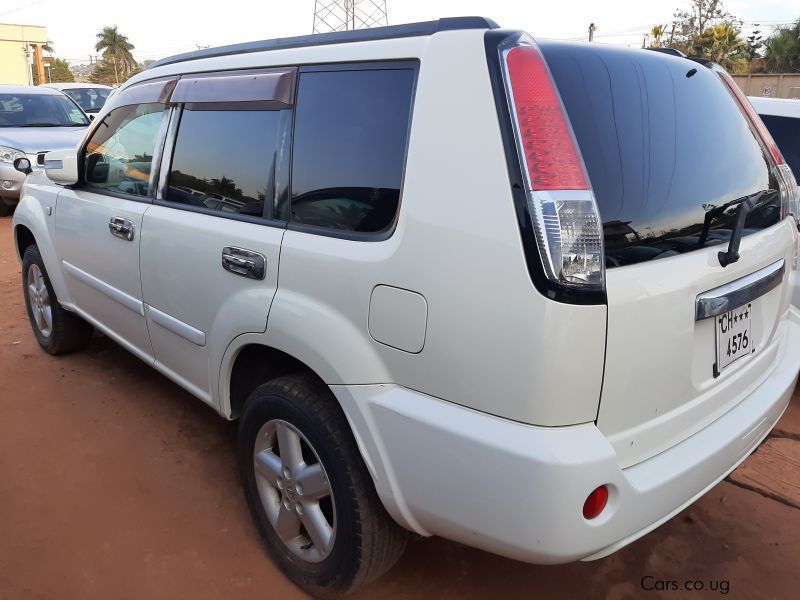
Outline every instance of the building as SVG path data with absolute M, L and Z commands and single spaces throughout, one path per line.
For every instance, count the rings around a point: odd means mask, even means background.
M 37 70 L 39 81 L 46 81 L 41 47 L 47 43 L 47 35 L 45 26 L 10 24 L 0 24 L 0 84 L 6 84 L 25 85 L 32 84 L 32 79 L 30 65 L 33 64 Z

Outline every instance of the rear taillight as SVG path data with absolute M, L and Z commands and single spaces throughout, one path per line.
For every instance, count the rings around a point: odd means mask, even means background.
M 604 284 L 603 238 L 601 220 L 584 165 L 570 124 L 544 58 L 531 39 L 522 37 L 500 47 L 507 96 L 526 187 L 528 206 L 545 273 L 552 282 L 572 288 L 587 289 L 602 289 Z
M 714 67 L 716 71 L 736 100 L 739 107 L 747 119 L 766 151 L 768 160 L 776 175 L 780 190 L 782 217 L 793 215 L 796 221 L 800 224 L 800 193 L 796 179 L 789 166 L 785 161 L 777 145 L 768 130 L 750 102 L 730 75 L 720 67 Z

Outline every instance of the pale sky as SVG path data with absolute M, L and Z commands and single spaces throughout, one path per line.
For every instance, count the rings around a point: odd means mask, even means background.
M 154 59 L 195 49 L 197 45 L 210 46 L 311 33 L 315 0 L 199 0 L 184 2 L 165 0 L 1 0 L 0 5 L 0 22 L 45 25 L 58 57 L 76 64 L 87 62 L 90 53 L 94 54 L 95 35 L 106 25 L 117 25 L 135 46 L 134 55 L 138 60 Z M 589 22 L 597 25 L 595 39 L 599 42 L 640 46 L 643 34 L 653 25 L 671 23 L 673 10 L 688 4 L 687 0 L 549 0 L 387 0 L 389 21 L 392 25 L 449 16 L 480 15 L 494 19 L 502 26 L 524 29 L 535 36 L 568 39 L 586 39 Z M 755 23 L 762 23 L 761 30 L 769 31 L 773 24 L 789 22 L 800 17 L 800 0 L 730 0 L 725 7 L 745 22 L 745 31 Z

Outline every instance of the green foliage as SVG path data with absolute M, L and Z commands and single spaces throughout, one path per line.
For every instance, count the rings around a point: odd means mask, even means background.
M 778 27 L 764 44 L 765 48 L 764 60 L 767 71 L 779 73 L 786 72 L 800 72 L 800 18 L 790 27 Z
M 43 62 L 50 65 L 48 78 L 48 68 L 45 66 L 45 74 L 47 81 L 43 82 L 39 82 L 37 70 L 35 64 L 31 66 L 33 85 L 39 85 L 39 83 L 53 83 L 74 82 L 74 77 L 69 68 L 69 64 L 67 61 L 53 57 L 44 57 Z
M 103 52 L 103 59 L 100 64 L 111 65 L 114 77 L 112 83 L 118 84 L 130 77 L 132 72 L 138 66 L 131 52 L 135 48 L 125 35 L 120 33 L 116 25 L 104 27 L 96 36 L 97 40 L 95 48 L 98 52 Z M 98 73 L 97 78 L 105 77 L 105 73 Z M 90 80 L 100 83 L 94 80 L 95 74 L 94 71 Z M 99 69 L 101 65 L 99 64 L 95 71 Z

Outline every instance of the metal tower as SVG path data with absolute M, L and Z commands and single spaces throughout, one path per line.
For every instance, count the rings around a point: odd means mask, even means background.
M 323 33 L 367 28 L 388 25 L 386 0 L 315 0 L 315 7 L 313 25 L 313 33 Z

